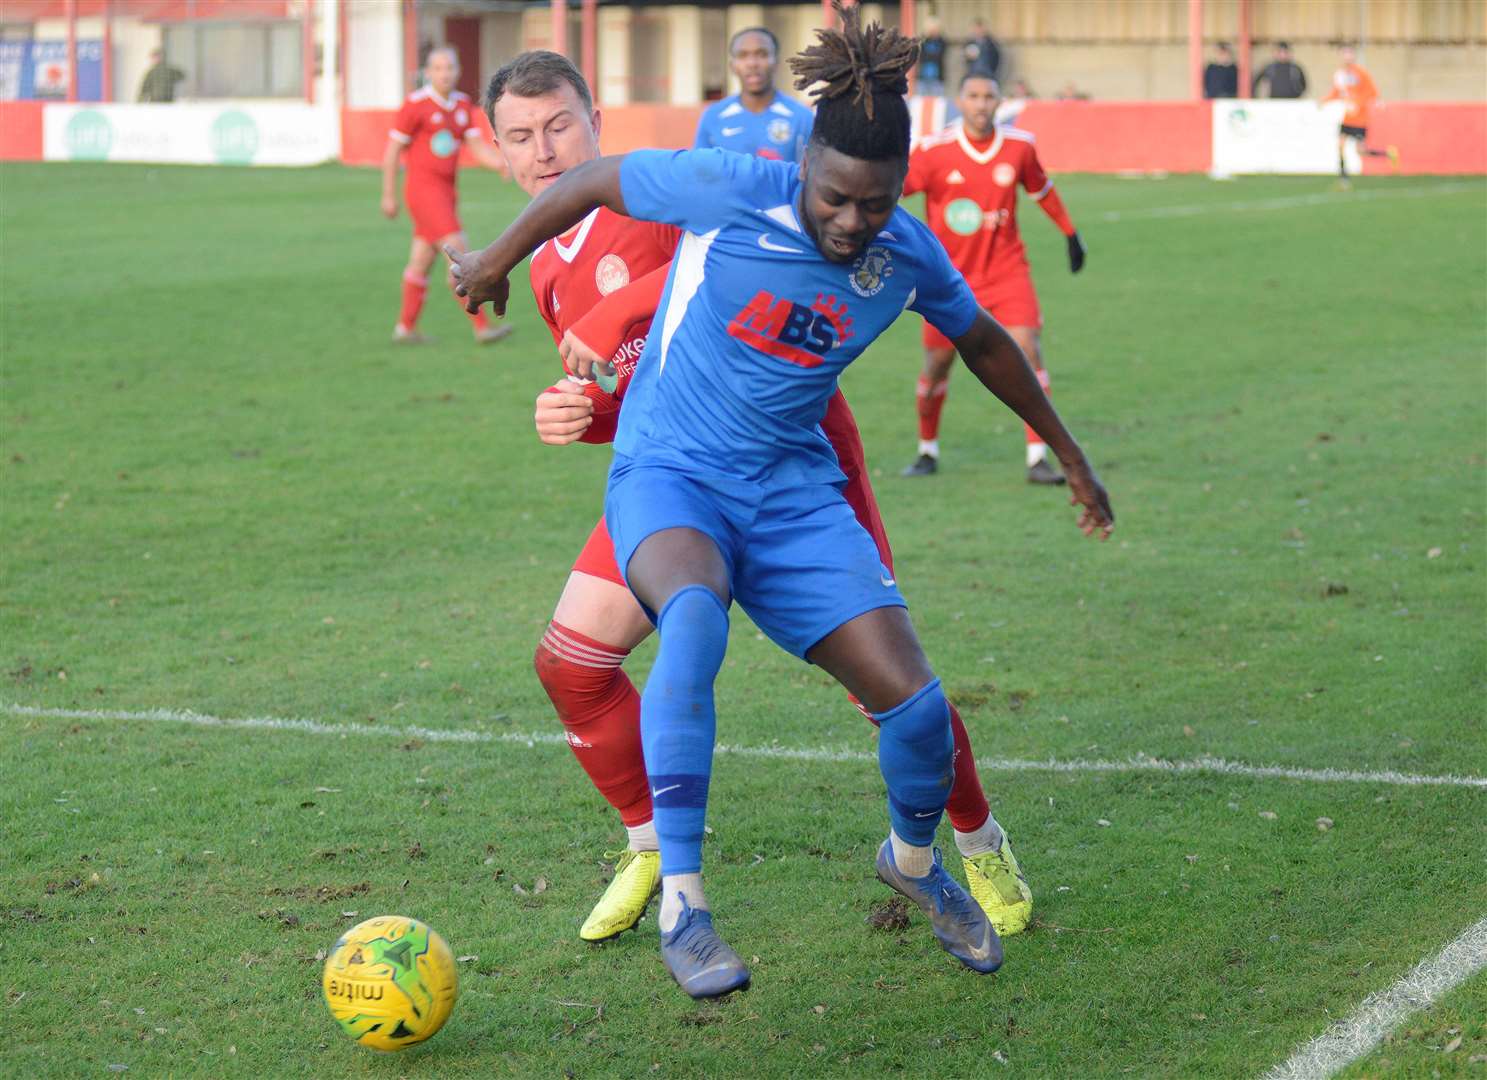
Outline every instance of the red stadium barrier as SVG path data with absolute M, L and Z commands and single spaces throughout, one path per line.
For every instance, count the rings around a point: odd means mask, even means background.
M 39 101 L 0 101 L 0 160 L 41 161 L 43 154 L 43 110 L 46 103 Z
M 1038 136 L 1039 155 L 1046 167 L 1055 171 L 1117 172 L 1122 171 L 1208 172 L 1213 161 L 1211 104 L 1207 102 L 1032 102 L 1019 114 L 1018 125 Z M 1401 172 L 1411 174 L 1487 174 L 1487 108 L 1478 103 L 1436 103 L 1392 102 L 1377 108 L 1370 130 L 1370 144 L 1397 144 L 1402 151 Z M 608 154 L 643 147 L 685 147 L 694 137 L 700 107 L 633 105 L 603 109 L 602 146 Z M 0 160 L 42 160 L 43 101 L 0 102 Z M 342 161 L 356 165 L 379 164 L 395 110 L 342 110 Z M 1366 158 L 1369 173 L 1388 171 L 1385 163 Z
M 1397 145 L 1402 153 L 1398 172 L 1409 174 L 1487 174 L 1487 107 L 1480 103 L 1443 103 L 1399 102 L 1376 107 L 1370 122 L 1368 142 L 1374 146 Z M 1365 173 L 1386 175 L 1390 170 L 1389 164 L 1380 159 L 1364 158 Z
M 645 147 L 680 148 L 691 146 L 702 107 L 634 105 L 602 108 L 601 142 L 605 153 L 621 153 Z M 342 110 L 342 161 L 354 165 L 373 165 L 380 162 L 389 130 L 396 114 L 395 110 Z M 478 122 L 489 139 L 489 127 L 482 113 Z M 461 164 L 471 164 L 467 156 Z
M 1110 172 L 1133 171 L 1208 172 L 1212 164 L 1212 105 L 1208 102 L 1094 102 L 1030 100 L 1018 117 L 1016 125 L 1037 135 L 1038 156 L 1045 167 L 1053 171 Z

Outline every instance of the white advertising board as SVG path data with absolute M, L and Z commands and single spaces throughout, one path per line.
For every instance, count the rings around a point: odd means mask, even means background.
M 1338 130 L 1344 109 L 1340 102 L 1321 106 L 1311 100 L 1241 100 L 1225 99 L 1212 102 L 1213 172 L 1217 175 L 1269 173 L 1302 174 L 1336 174 L 1338 170 Z M 1360 172 L 1359 160 L 1351 139 L 1346 149 L 1349 174 Z
M 43 111 L 43 158 L 50 161 L 100 161 L 196 164 L 307 166 L 336 159 L 339 155 L 339 120 L 333 110 L 304 104 L 256 104 L 225 102 L 216 104 L 80 105 L 48 104 Z

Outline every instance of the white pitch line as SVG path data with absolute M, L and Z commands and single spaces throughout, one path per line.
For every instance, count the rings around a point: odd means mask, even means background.
M 1371 190 L 1348 193 L 1319 193 L 1220 203 L 1180 205 L 1121 211 L 1106 211 L 1098 216 L 1101 221 L 1111 223 L 1126 221 L 1189 217 L 1215 213 L 1237 213 L 1291 209 L 1325 205 L 1345 206 L 1353 202 L 1400 198 L 1419 198 L 1487 189 L 1481 183 L 1448 183 L 1421 187 Z
M 141 711 L 61 709 L 3 703 L 0 712 L 11 716 L 59 719 L 165 722 L 215 728 L 271 730 L 343 737 L 366 736 L 422 740 L 428 742 L 517 744 L 526 746 L 563 744 L 565 736 L 558 732 L 494 732 L 470 729 L 427 728 L 415 725 L 387 726 L 357 722 L 331 723 L 310 719 L 274 717 L 220 717 L 188 710 L 154 709 Z M 1205 756 L 1187 760 L 1165 760 L 1140 754 L 1125 760 L 977 758 L 978 768 L 996 772 L 1110 773 L 1216 774 L 1266 779 L 1284 779 L 1330 783 L 1372 783 L 1399 786 L 1429 786 L 1462 787 L 1487 790 L 1487 777 L 1413 774 L 1390 770 L 1370 771 L 1254 765 Z M 743 746 L 718 743 L 715 753 L 741 757 L 819 762 L 877 762 L 875 752 L 848 748 L 795 748 L 773 745 Z
M 1434 956 L 1416 966 L 1406 976 L 1388 988 L 1371 995 L 1349 1016 L 1333 1025 L 1327 1032 L 1299 1048 L 1291 1057 L 1265 1074 L 1264 1080 L 1324 1080 L 1373 1050 L 1385 1037 L 1413 1015 L 1425 1009 L 1453 989 L 1487 968 L 1487 917 L 1476 922 Z

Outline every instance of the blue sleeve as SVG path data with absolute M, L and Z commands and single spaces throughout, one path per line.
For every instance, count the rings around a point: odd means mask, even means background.
M 716 229 L 755 209 L 771 208 L 787 200 L 790 166 L 743 154 L 712 148 L 685 151 L 643 150 L 627 153 L 621 165 L 621 191 L 629 217 L 674 225 L 698 234 Z
M 943 246 L 921 222 L 910 217 L 922 259 L 920 273 L 915 285 L 915 296 L 907 307 L 922 316 L 946 337 L 953 341 L 969 330 L 980 307 L 964 277 L 952 264 Z
M 713 114 L 712 107 L 704 110 L 700 117 L 693 147 L 695 149 L 705 149 L 713 146 L 712 133 L 710 120 Z

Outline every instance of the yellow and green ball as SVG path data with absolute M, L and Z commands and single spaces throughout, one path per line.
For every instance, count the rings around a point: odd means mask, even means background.
M 433 1036 L 449 1017 L 459 991 L 455 959 L 446 942 L 427 925 L 415 919 L 399 916 L 382 916 L 366 920 L 346 932 L 331 949 L 324 968 L 322 987 L 329 1009 L 347 1035 L 363 1045 L 381 1051 L 397 1051 Z

